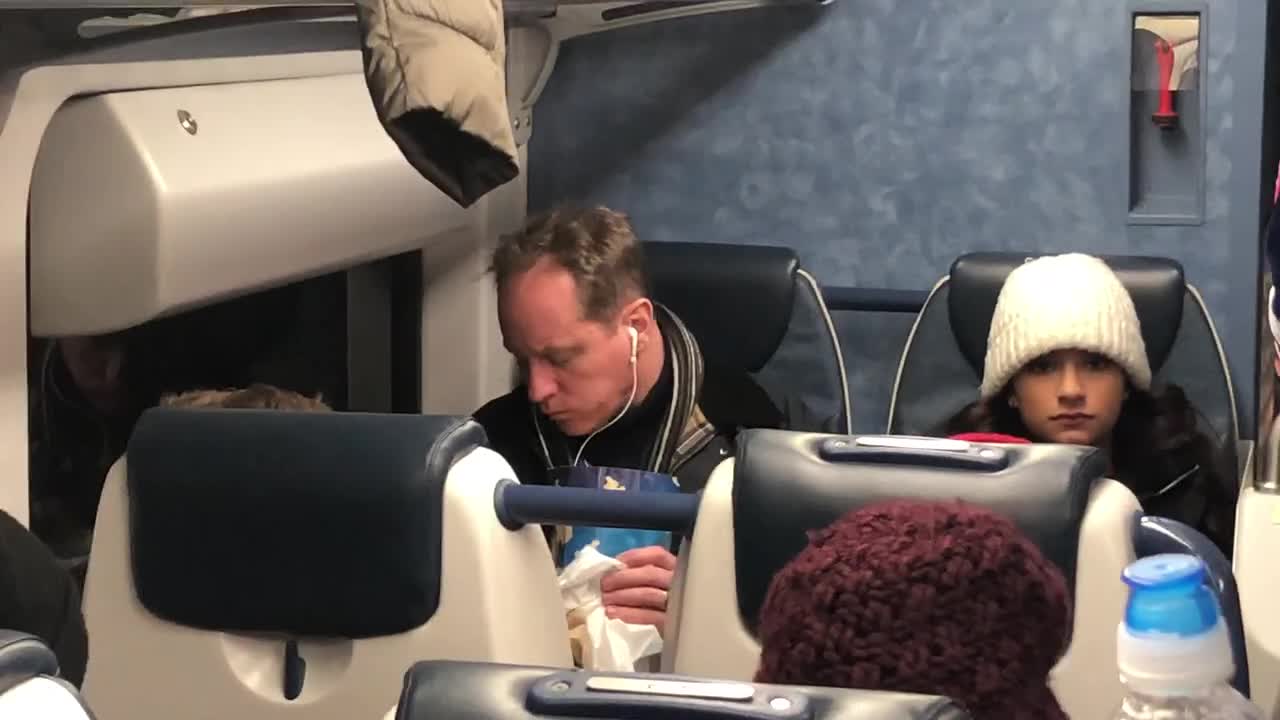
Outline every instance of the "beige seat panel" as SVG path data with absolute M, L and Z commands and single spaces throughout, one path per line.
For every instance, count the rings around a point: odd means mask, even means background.
M 93 720 L 74 688 L 63 681 L 45 676 L 35 676 L 0 693 L 0 716 L 8 720 Z
M 485 447 L 467 450 L 449 469 L 443 491 L 442 549 L 438 608 L 424 625 L 398 635 L 360 639 L 300 639 L 298 648 L 307 665 L 301 695 L 291 702 L 283 697 L 284 643 L 279 637 L 209 631 L 170 623 L 151 614 L 138 598 L 130 555 L 129 457 L 122 458 L 110 472 L 101 502 L 86 586 L 85 609 L 92 646 L 84 693 L 100 720 L 273 720 L 277 718 L 377 718 L 396 702 L 405 672 L 415 661 L 438 658 L 572 666 L 552 559 L 541 532 L 535 527 L 509 532 L 495 520 L 492 495 L 499 480 L 513 475 L 505 460 Z

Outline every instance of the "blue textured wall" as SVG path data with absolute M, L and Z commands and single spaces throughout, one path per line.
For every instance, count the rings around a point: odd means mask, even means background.
M 1157 254 L 1179 258 L 1203 292 L 1228 349 L 1246 426 L 1252 422 L 1258 249 L 1257 236 L 1264 18 L 1263 3 L 1214 0 L 1207 19 L 1208 99 L 1205 225 L 1143 228 L 1127 225 L 1128 7 L 1113 0 L 912 0 L 839 0 L 829 8 L 771 8 L 663 22 L 576 39 L 567 43 L 536 112 L 531 152 L 531 203 L 535 210 L 563 200 L 600 202 L 628 211 L 647 239 L 788 244 L 825 284 L 928 289 L 961 252 L 983 249 Z M 883 430 L 897 358 L 910 326 L 910 315 L 839 314 L 838 320 L 853 385 L 856 429 Z M 788 370 L 795 379 L 813 374 L 795 360 Z

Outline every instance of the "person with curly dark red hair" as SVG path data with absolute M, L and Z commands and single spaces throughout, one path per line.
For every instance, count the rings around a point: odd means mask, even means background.
M 810 685 L 944 695 L 964 704 L 976 720 L 1067 720 L 1048 685 L 1048 675 L 1068 643 L 1071 625 L 1070 598 L 1064 576 L 1011 521 L 990 511 L 963 503 L 899 500 L 860 508 L 812 535 L 810 544 L 773 578 L 760 617 L 761 660 L 756 682 Z

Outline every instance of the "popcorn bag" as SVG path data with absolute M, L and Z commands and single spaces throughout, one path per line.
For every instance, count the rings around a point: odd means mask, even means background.
M 558 563 L 562 567 L 569 565 L 584 547 L 593 546 L 597 552 L 608 557 L 614 557 L 628 550 L 656 545 L 669 548 L 672 542 L 671 533 L 665 531 L 584 526 L 566 527 L 557 528 L 556 546 Z M 655 492 L 678 493 L 680 489 L 673 476 L 643 470 L 609 467 L 597 467 L 584 464 L 571 467 L 559 467 L 552 470 L 552 478 L 559 486 L 589 488 L 618 492 Z

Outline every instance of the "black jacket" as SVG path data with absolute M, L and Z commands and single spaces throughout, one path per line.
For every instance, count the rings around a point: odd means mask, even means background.
M 714 438 L 680 466 L 671 469 L 684 492 L 698 492 L 704 487 L 712 471 L 725 458 L 733 454 L 738 430 L 744 428 L 786 428 L 787 420 L 762 388 L 745 372 L 711 366 L 705 369 L 698 405 L 715 430 Z M 547 464 L 534 423 L 534 413 L 523 385 L 488 403 L 473 414 L 486 431 L 490 447 L 506 458 L 522 484 L 550 484 Z M 643 468 L 671 396 L 670 363 L 666 363 L 661 377 L 646 399 L 627 413 L 623 418 L 590 441 L 582 458 L 593 464 Z M 543 423 L 543 433 L 555 465 L 571 465 L 583 438 L 564 438 L 551 423 Z
M 87 663 L 88 641 L 78 588 L 69 571 L 63 568 L 50 549 L 13 517 L 0 510 L 0 628 L 23 632 L 39 637 L 54 651 L 60 666 L 61 676 L 78 687 L 82 683 Z

